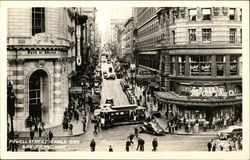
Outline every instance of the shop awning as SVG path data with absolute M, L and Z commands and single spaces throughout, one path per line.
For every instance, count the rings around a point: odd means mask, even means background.
M 82 93 L 82 88 L 80 87 L 72 87 L 69 89 L 69 93 Z
M 160 101 L 168 103 L 180 105 L 187 106 L 198 106 L 211 107 L 222 106 L 226 106 L 240 104 L 242 103 L 242 97 L 239 97 L 227 99 L 200 99 L 202 98 L 196 99 L 192 99 L 185 96 L 179 96 L 171 92 L 154 92 L 155 97 Z
M 157 51 L 146 51 L 144 52 L 139 52 L 138 54 L 151 55 L 156 55 L 157 53 Z
M 152 75 L 139 75 L 137 74 L 135 79 L 137 80 L 135 81 L 147 81 L 151 79 L 152 77 Z

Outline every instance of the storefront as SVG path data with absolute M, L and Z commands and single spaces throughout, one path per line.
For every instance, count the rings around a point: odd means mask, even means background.
M 192 120 L 199 119 L 197 120 L 203 121 L 201 120 L 211 121 L 214 119 L 218 121 L 222 119 L 230 119 L 236 121 L 242 118 L 242 92 L 240 84 L 218 85 L 193 85 L 190 83 L 172 83 L 172 91 L 168 92 L 155 92 L 155 96 L 159 102 L 167 106 L 169 111 L 171 111 L 175 114 L 178 114 L 180 117 Z

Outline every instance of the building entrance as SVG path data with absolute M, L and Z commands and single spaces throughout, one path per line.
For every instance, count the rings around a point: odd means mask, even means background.
M 29 116 L 30 116 L 38 121 L 41 121 L 48 122 L 49 116 L 49 98 L 48 79 L 48 75 L 45 71 L 41 70 L 36 70 L 38 71 L 33 72 L 29 80 Z

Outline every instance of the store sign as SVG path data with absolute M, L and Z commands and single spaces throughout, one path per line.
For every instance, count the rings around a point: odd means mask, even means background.
M 38 55 L 51 54 L 57 54 L 58 52 L 57 51 L 43 50 L 30 50 L 29 49 L 28 54 L 33 55 Z
M 233 90 L 230 90 L 227 92 L 223 90 L 225 89 L 221 88 L 215 89 L 215 87 L 208 87 L 204 88 L 200 87 L 198 88 L 192 88 L 190 91 L 190 95 L 191 97 L 195 97 L 212 98 L 220 98 L 220 97 L 224 98 L 231 97 L 235 96 L 235 94 Z
M 80 46 L 80 32 L 81 34 L 80 30 L 80 26 L 79 24 L 76 28 L 76 32 L 77 42 L 77 55 L 76 62 L 78 66 L 80 66 L 82 62 L 81 61 L 81 56 L 80 51 L 81 53 Z

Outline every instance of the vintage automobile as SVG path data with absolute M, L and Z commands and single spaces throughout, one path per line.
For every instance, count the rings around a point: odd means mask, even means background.
M 115 74 L 112 73 L 110 74 L 106 77 L 107 81 L 109 79 L 115 80 Z
M 90 107 L 90 111 L 92 111 L 92 113 L 95 109 L 100 108 L 100 99 L 101 99 L 99 95 L 92 95 L 87 98 L 89 98 L 88 102 Z
M 106 98 L 105 104 L 112 104 L 110 105 L 114 106 L 114 103 L 113 98 Z
M 225 140 L 229 138 L 231 138 L 235 135 L 238 136 L 238 135 L 242 137 L 242 126 L 229 126 L 228 128 L 222 131 L 219 131 L 217 135 L 220 140 Z
M 120 83 L 121 86 L 124 92 L 125 92 L 128 87 L 129 89 L 129 86 L 127 82 L 123 80 L 121 80 Z
M 103 77 L 106 79 L 108 75 L 107 72 L 108 71 L 103 71 Z
M 95 87 L 94 90 L 94 94 L 100 96 L 101 98 L 101 91 L 100 87 Z
M 160 126 L 158 122 L 152 121 L 148 122 L 144 122 L 144 124 L 139 127 L 139 133 L 147 133 L 155 135 L 163 135 L 165 134 L 164 129 Z

